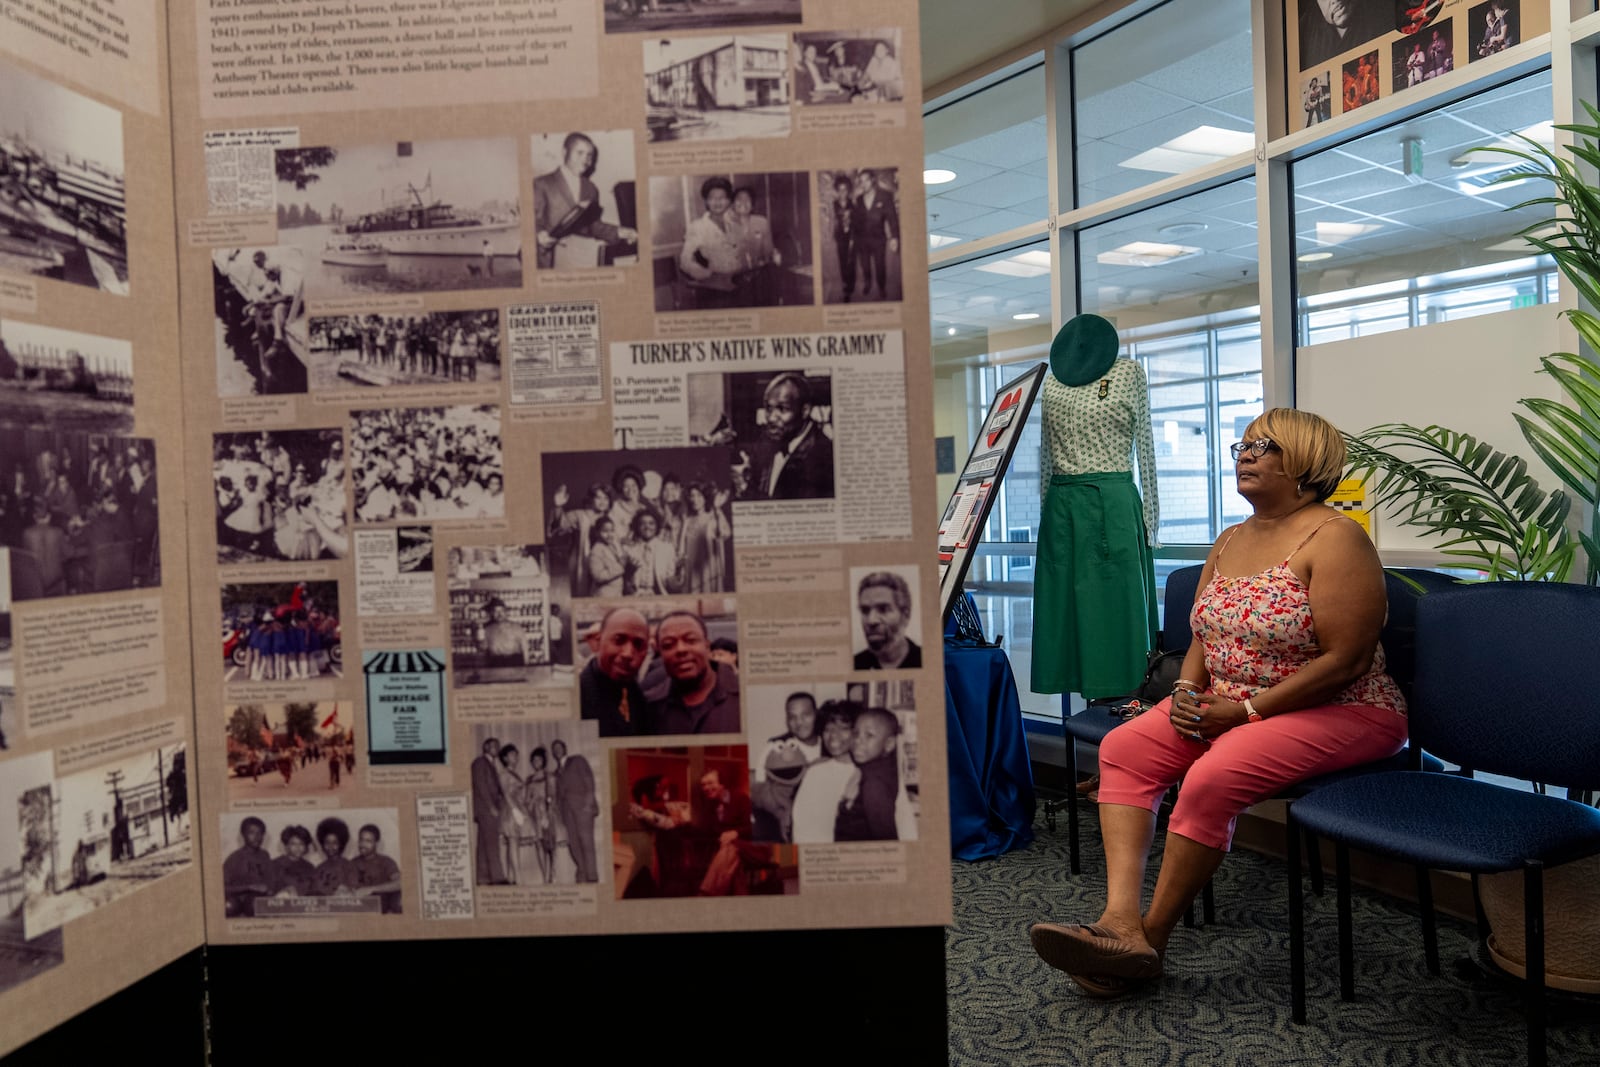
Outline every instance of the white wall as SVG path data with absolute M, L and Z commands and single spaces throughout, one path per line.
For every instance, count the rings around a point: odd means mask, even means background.
M 1557 309 L 1543 305 L 1305 348 L 1296 353 L 1297 407 L 1322 415 L 1346 432 L 1355 433 L 1380 423 L 1403 422 L 1418 426 L 1436 424 L 1473 435 L 1502 451 L 1528 459 L 1530 472 L 1548 492 L 1562 486 L 1529 448 L 1512 416 L 1521 397 L 1562 397 L 1556 381 L 1540 372 L 1539 358 L 1558 349 Z M 1416 530 L 1400 527 L 1380 514 L 1375 521 L 1375 541 L 1383 551 L 1422 551 L 1435 547 Z

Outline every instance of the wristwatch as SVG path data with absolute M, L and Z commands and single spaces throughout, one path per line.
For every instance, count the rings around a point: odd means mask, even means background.
M 1246 698 L 1242 703 L 1247 715 L 1248 722 L 1258 722 L 1262 721 L 1264 717 L 1255 709 L 1250 698 Z

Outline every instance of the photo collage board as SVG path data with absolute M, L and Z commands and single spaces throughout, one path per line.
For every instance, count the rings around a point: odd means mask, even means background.
M 942 924 L 950 914 L 944 754 L 937 620 L 933 457 L 908 442 L 933 437 L 927 337 L 916 4 L 805 0 L 637 5 L 554 1 L 384 14 L 354 49 L 349 27 L 211 2 L 174 21 L 174 123 L 187 423 L 190 557 L 207 936 L 213 943 L 834 927 L 852 913 L 879 925 Z

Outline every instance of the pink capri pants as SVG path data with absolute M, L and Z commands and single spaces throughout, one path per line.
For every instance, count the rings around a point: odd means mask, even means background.
M 1179 734 L 1170 723 L 1170 697 L 1107 735 L 1100 746 L 1098 803 L 1127 805 L 1155 811 L 1171 785 L 1182 782 L 1169 822 L 1170 831 L 1210 847 L 1229 851 L 1238 815 L 1248 807 L 1273 796 L 1292 782 L 1384 758 L 1402 749 L 1407 737 L 1406 717 L 1391 710 L 1364 705 L 1328 705 L 1279 714 L 1230 729 L 1208 744 Z

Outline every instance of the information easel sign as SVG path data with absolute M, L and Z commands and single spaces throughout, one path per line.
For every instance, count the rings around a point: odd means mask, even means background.
M 968 572 L 975 547 L 980 540 L 998 488 L 1006 472 L 1048 366 L 1042 362 L 999 389 L 990 406 L 940 521 L 938 552 L 942 618 L 948 619 Z

